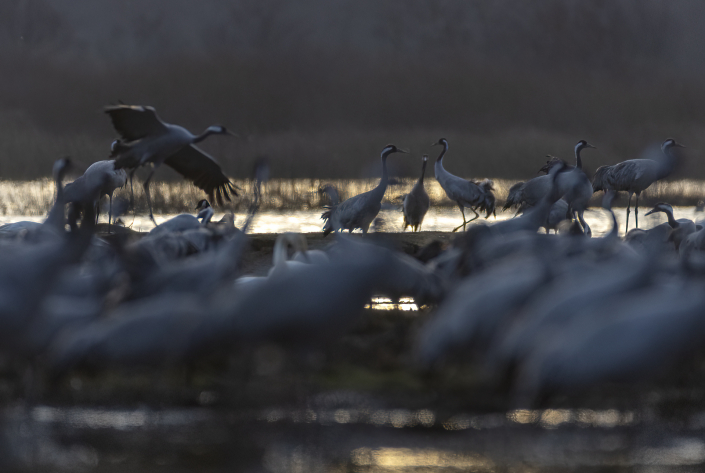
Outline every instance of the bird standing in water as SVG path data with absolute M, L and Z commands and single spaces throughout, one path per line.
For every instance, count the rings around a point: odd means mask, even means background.
M 404 222 L 404 231 L 410 225 L 413 231 L 418 231 L 430 206 L 430 199 L 424 187 L 424 177 L 428 159 L 428 155 L 424 155 L 421 175 L 412 189 L 404 198 L 403 204 Z
M 444 156 L 448 150 L 448 141 L 442 137 L 439 141 L 431 145 L 444 147 L 436 161 L 434 168 L 436 178 L 448 197 L 457 204 L 460 209 L 463 216 L 463 223 L 454 229 L 453 232 L 457 231 L 461 227 L 465 228 L 466 224 L 480 217 L 476 210 L 486 211 L 486 219 L 495 210 L 495 198 L 493 192 L 493 184 L 491 180 L 485 180 L 478 183 L 461 178 L 450 173 L 444 169 L 442 161 Z M 476 215 L 470 221 L 466 220 L 464 211 L 465 207 L 469 208 Z
M 341 203 L 332 205 L 323 213 L 321 218 L 325 220 L 323 231 L 325 236 L 334 231 L 341 231 L 346 229 L 350 232 L 358 228 L 367 233 L 370 225 L 381 209 L 381 202 L 388 186 L 388 175 L 386 163 L 387 157 L 393 153 L 409 153 L 405 150 L 400 149 L 390 143 L 381 152 L 382 168 L 382 176 L 377 187 L 369 191 L 350 198 Z

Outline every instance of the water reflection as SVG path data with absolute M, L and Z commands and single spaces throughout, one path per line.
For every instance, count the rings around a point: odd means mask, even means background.
M 376 409 L 355 407 L 328 409 L 289 409 L 281 407 L 272 407 L 261 411 L 249 410 L 232 412 L 231 418 L 255 420 L 268 423 L 313 423 L 321 425 L 344 424 L 366 424 L 397 429 L 419 427 L 429 428 L 439 425 L 445 430 L 486 430 L 507 428 L 516 425 L 531 424 L 542 429 L 554 429 L 564 424 L 607 429 L 634 425 L 640 422 L 640 418 L 632 411 L 577 409 L 514 410 L 503 413 L 475 414 L 457 414 L 439 423 L 435 412 L 428 409 Z M 166 426 L 189 425 L 213 420 L 218 413 L 207 408 L 169 409 L 156 411 L 148 409 L 109 409 L 76 407 L 62 408 L 40 406 L 32 409 L 28 414 L 30 420 L 42 424 L 61 424 L 82 429 L 105 429 L 128 430 L 146 427 L 155 428 Z M 10 418 L 21 418 L 26 414 L 23 410 L 5 411 Z
M 431 409 L 344 407 L 293 409 L 285 407 L 225 411 L 206 408 L 148 409 L 63 408 L 40 406 L 31 409 L 19 408 L 5 409 L 1 416 L 0 439 L 9 448 L 17 471 L 32 471 L 38 467 L 72 470 L 109 471 L 117 465 L 144 465 L 135 471 L 149 471 L 156 465 L 179 465 L 182 450 L 194 451 L 197 459 L 207 452 L 222 452 L 215 457 L 227 462 L 225 452 L 237 447 L 243 429 L 259 451 L 252 456 L 254 470 L 279 471 L 444 471 L 451 469 L 479 471 L 504 471 L 508 468 L 561 468 L 565 471 L 583 467 L 614 467 L 619 471 L 628 471 L 637 466 L 702 466 L 705 462 L 705 443 L 696 430 L 687 436 L 674 432 L 668 421 L 630 411 L 581 409 L 519 409 L 503 413 L 457 414 L 443 420 Z M 702 418 L 704 413 L 693 413 L 693 419 Z M 141 456 L 140 463 L 134 464 L 134 455 Z M 0 460 L 0 467 L 6 465 L 7 457 Z M 131 444 L 129 455 L 122 449 Z M 648 430 L 650 435 L 633 435 Z
M 262 211 L 254 218 L 251 228 L 251 233 L 280 233 L 286 231 L 309 233 L 320 232 L 322 228 L 321 209 L 293 210 L 270 210 Z M 449 232 L 459 224 L 460 212 L 455 208 L 440 207 L 430 209 L 423 223 L 422 232 Z M 380 212 L 377 222 L 370 231 L 395 232 L 402 232 L 402 215 L 400 211 L 387 209 Z M 601 209 L 592 209 L 585 213 L 585 219 L 590 226 L 595 237 L 602 236 L 611 229 L 612 221 L 608 213 Z M 134 219 L 131 215 L 123 218 L 126 224 L 134 230 L 144 232 L 151 230 L 154 226 L 147 217 L 138 215 Z M 695 207 L 674 207 L 674 217 L 698 220 L 705 217 L 702 213 L 696 212 Z M 640 219 L 640 228 L 648 229 L 666 221 L 664 214 L 658 213 Z M 17 215 L 0 216 L 0 224 L 10 223 L 23 220 L 42 222 L 45 216 Z M 625 208 L 614 208 L 620 227 L 620 234 L 624 235 Z M 488 223 L 504 220 L 511 217 L 513 213 L 505 212 L 489 218 Z M 156 214 L 155 219 L 160 224 L 177 214 Z M 247 217 L 244 213 L 236 214 L 236 226 L 242 225 Z M 107 223 L 107 218 L 101 217 L 100 221 Z M 220 218 L 221 214 L 216 212 L 216 217 Z M 479 218 L 478 222 L 486 221 Z
M 377 185 L 378 179 L 334 180 L 306 179 L 275 179 L 268 182 L 263 191 L 261 210 L 253 223 L 252 233 L 277 233 L 288 231 L 308 233 L 321 231 L 322 225 L 320 218 L 322 207 L 328 201 L 317 191 L 323 184 L 330 183 L 339 188 L 342 199 L 371 189 Z M 53 201 L 54 185 L 48 178 L 32 181 L 0 181 L 0 224 L 22 220 L 42 221 Z M 161 182 L 152 184 L 153 202 L 157 222 L 161 222 L 182 212 L 193 212 L 194 204 L 203 197 L 202 192 L 188 182 Z M 422 227 L 422 231 L 449 231 L 460 223 L 460 213 L 434 179 L 428 179 L 426 186 L 432 205 Z M 645 196 L 654 201 L 667 201 L 673 204 L 682 203 L 694 204 L 703 198 L 704 182 L 692 180 L 673 181 L 653 184 L 642 198 L 642 210 L 646 209 Z M 398 232 L 402 230 L 401 202 L 404 194 L 413 186 L 415 178 L 402 178 L 388 189 L 379 218 L 372 231 Z M 236 225 L 242 224 L 251 199 L 252 181 L 236 180 L 236 184 L 243 190 L 242 195 L 216 212 L 216 220 L 220 218 L 221 212 L 232 211 L 236 214 Z M 585 214 L 594 236 L 600 236 L 610 229 L 611 221 L 600 207 L 601 194 L 597 194 L 591 203 L 592 209 Z M 147 231 L 154 227 L 144 214 L 133 217 L 132 212 L 122 219 L 135 230 Z M 495 178 L 495 193 L 499 203 L 505 199 L 509 188 L 515 181 Z M 675 217 L 697 220 L 703 216 L 691 206 L 674 207 Z M 639 219 L 644 229 L 666 221 L 661 213 Z M 137 209 L 146 209 L 146 202 L 137 185 L 135 197 Z M 614 209 L 623 231 L 625 207 Z M 497 220 L 509 219 L 514 212 L 498 212 Z M 118 194 L 129 198 L 129 189 L 122 189 Z M 108 217 L 106 206 L 102 220 Z
M 494 463 L 481 455 L 473 454 L 465 454 L 449 451 L 430 449 L 386 448 L 373 449 L 367 448 L 361 448 L 353 451 L 351 455 L 351 463 L 358 466 L 374 466 L 394 469 L 394 471 L 400 471 L 399 469 L 412 467 L 455 468 L 472 469 L 472 471 L 494 471 Z
M 407 312 L 410 311 L 418 311 L 419 309 L 413 298 L 409 297 L 402 297 L 396 302 L 391 299 L 383 297 L 373 297 L 371 303 L 365 306 L 366 309 L 381 310 L 399 310 Z

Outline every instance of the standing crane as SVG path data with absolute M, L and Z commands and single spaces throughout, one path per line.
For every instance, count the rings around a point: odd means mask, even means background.
M 463 218 L 463 223 L 453 230 L 454 233 L 461 227 L 465 228 L 466 224 L 480 217 L 476 209 L 486 212 L 486 218 L 494 212 L 495 200 L 493 192 L 493 184 L 491 180 L 486 180 L 479 182 L 469 181 L 454 175 L 445 170 L 442 163 L 443 158 L 448 149 L 448 142 L 444 137 L 431 145 L 444 147 L 436 161 L 434 168 L 436 178 L 448 197 L 457 204 L 461 211 Z M 464 211 L 465 207 L 469 208 L 476 216 L 470 220 L 466 220 Z
M 112 217 L 112 199 L 114 191 L 119 188 L 124 187 L 127 181 L 127 172 L 123 169 L 115 169 L 115 160 L 105 160 L 94 163 L 86 169 L 85 173 L 73 182 L 66 185 L 65 190 L 65 202 L 80 205 L 93 205 L 97 207 L 98 201 L 105 195 L 109 196 L 110 201 L 108 225 L 109 231 Z M 96 220 L 99 213 L 96 211 Z M 76 209 L 72 207 L 74 213 Z
M 657 159 L 633 159 L 609 166 L 602 166 L 598 168 L 593 179 L 593 192 L 612 190 L 617 192 L 624 191 L 629 193 L 625 231 L 628 230 L 628 225 L 632 195 L 636 194 L 635 216 L 636 228 L 638 228 L 638 202 L 640 194 L 653 183 L 668 176 L 675 169 L 677 158 L 673 153 L 673 147 L 686 147 L 669 138 L 660 146 L 664 156 Z
M 387 157 L 393 153 L 408 153 L 408 151 L 400 149 L 391 143 L 383 149 L 381 154 L 382 166 L 382 176 L 377 187 L 369 191 L 350 198 L 339 204 L 334 204 L 327 208 L 321 217 L 325 221 L 323 231 L 325 237 L 333 231 L 338 232 L 346 229 L 350 232 L 358 228 L 367 233 L 370 225 L 381 209 L 381 202 L 388 186 L 388 175 L 386 163 Z
M 515 184 L 511 187 L 503 211 L 513 206 L 518 206 L 517 214 L 537 205 L 545 195 L 550 192 L 552 187 L 551 179 L 547 174 L 557 165 L 562 165 L 561 172 L 556 181 L 560 196 L 565 196 L 565 200 L 570 204 L 571 212 L 579 212 L 580 219 L 593 193 L 591 183 L 582 170 L 581 151 L 586 148 L 596 148 L 584 140 L 580 140 L 575 146 L 576 166 L 569 166 L 563 160 L 553 157 L 538 172 L 546 172 L 546 175 L 536 177 L 528 181 Z M 574 173 L 569 175 L 565 173 Z
M 164 162 L 206 193 L 211 201 L 216 201 L 222 206 L 223 199 L 230 200 L 230 194 L 237 196 L 237 192 L 214 159 L 194 145 L 211 135 L 224 134 L 236 136 L 221 125 L 210 126 L 202 134 L 194 135 L 183 127 L 166 123 L 159 118 L 154 108 L 146 106 L 117 105 L 105 107 L 105 111 L 110 117 L 114 127 L 122 139 L 113 144 L 112 156 L 116 158 L 115 169 L 130 169 L 130 178 L 137 168 L 149 164 L 153 166 L 143 185 L 149 208 L 149 217 L 156 224 L 153 216 L 149 184 L 156 169 Z
M 404 198 L 403 202 L 404 224 L 404 231 L 410 225 L 413 231 L 418 231 L 430 206 L 430 199 L 424 187 L 424 177 L 428 159 L 428 155 L 423 155 L 422 173 L 418 180 L 409 193 Z

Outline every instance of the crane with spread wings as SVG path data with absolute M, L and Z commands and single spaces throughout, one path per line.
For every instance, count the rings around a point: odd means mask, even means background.
M 195 135 L 180 126 L 166 123 L 160 119 L 153 107 L 125 105 L 106 106 L 105 111 L 110 117 L 113 125 L 121 138 L 113 144 L 112 155 L 115 159 L 115 169 L 129 169 L 131 178 L 137 168 L 151 163 L 153 167 L 143 185 L 148 202 L 150 219 L 154 222 L 149 185 L 151 178 L 158 167 L 163 163 L 168 165 L 205 192 L 211 201 L 223 205 L 223 199 L 230 201 L 230 194 L 237 196 L 235 188 L 214 158 L 194 145 L 211 135 L 222 134 L 238 136 L 219 125 L 210 126 L 201 134 Z

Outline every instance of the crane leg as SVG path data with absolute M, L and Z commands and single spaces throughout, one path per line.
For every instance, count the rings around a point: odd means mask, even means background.
M 134 222 L 135 216 L 134 200 L 133 183 L 133 176 L 135 171 L 134 169 L 130 172 L 129 176 L 130 184 L 130 191 L 131 193 L 130 202 L 129 206 L 132 208 L 133 212 L 133 219 L 129 226 L 130 229 Z
M 468 223 L 473 221 L 478 218 L 479 218 L 479 214 L 476 212 L 474 208 L 470 208 L 470 209 L 475 215 L 472 219 L 468 221 Z
M 640 193 L 638 192 L 636 193 L 635 212 L 634 210 L 635 216 L 635 228 L 638 228 L 638 205 L 639 197 Z
M 631 199 L 633 194 L 631 193 L 629 193 L 628 203 L 626 213 L 627 217 L 626 217 L 625 236 L 628 231 L 628 224 L 630 211 L 630 207 Z
M 463 218 L 463 223 L 457 227 L 452 230 L 452 232 L 456 232 L 459 228 L 463 227 L 465 231 L 465 227 L 467 223 L 465 216 L 464 209 L 464 207 L 460 204 L 458 204 L 459 207 L 461 211 Z
M 145 181 L 143 185 L 144 191 L 147 199 L 149 211 L 149 217 L 156 226 L 156 222 L 153 216 L 151 200 L 149 185 L 151 179 L 156 169 L 157 168 L 153 168 Z
M 109 235 L 111 232 L 111 226 L 112 206 L 112 199 L 113 195 L 114 194 L 110 193 L 109 198 L 109 212 L 108 231 Z

